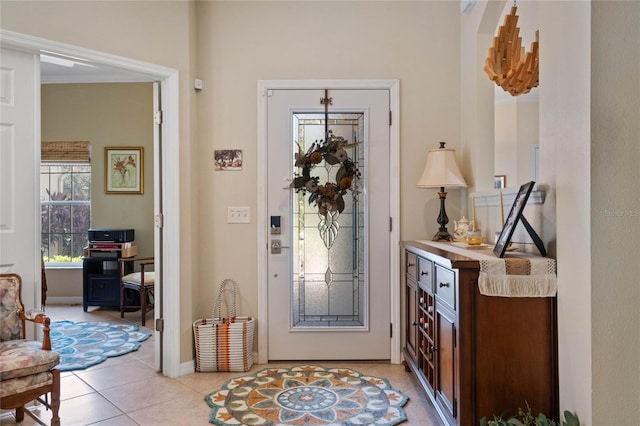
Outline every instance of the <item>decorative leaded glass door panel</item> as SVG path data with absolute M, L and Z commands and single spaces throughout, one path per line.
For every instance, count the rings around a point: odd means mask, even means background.
M 340 90 L 336 91 L 302 90 L 275 90 L 270 92 L 268 104 L 268 212 L 281 226 L 279 232 L 270 234 L 270 247 L 277 246 L 279 250 L 270 250 L 268 265 L 269 271 L 269 359 L 305 360 L 322 359 L 389 359 L 389 353 L 389 126 L 389 90 Z M 321 105 L 321 98 L 331 98 L 331 105 Z

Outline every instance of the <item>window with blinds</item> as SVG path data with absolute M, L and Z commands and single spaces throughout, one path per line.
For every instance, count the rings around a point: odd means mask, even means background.
M 87 232 L 90 227 L 91 185 L 90 143 L 83 141 L 41 142 L 40 198 L 41 202 L 41 232 L 43 257 L 46 264 L 53 264 L 80 263 L 87 243 Z

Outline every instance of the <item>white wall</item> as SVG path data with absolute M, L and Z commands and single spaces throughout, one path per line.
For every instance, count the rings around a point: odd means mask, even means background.
M 592 400 L 594 425 L 609 424 L 626 425 L 637 424 L 640 417 L 640 312 L 638 305 L 640 298 L 640 162 L 640 39 L 637 35 L 640 18 L 640 1 L 593 1 L 591 17 L 591 120 L 590 205 L 584 205 L 590 217 L 591 285 L 590 299 L 591 313 L 592 363 L 591 367 L 593 391 Z M 576 290 L 584 288 L 584 283 L 577 280 L 571 288 Z M 571 346 L 566 349 L 575 355 L 577 347 Z M 564 234 L 569 238 L 570 232 L 568 228 Z
M 514 186 L 520 181 L 517 181 L 517 132 L 518 128 L 517 124 L 517 111 L 515 102 L 508 102 L 510 103 L 496 104 L 495 109 L 495 146 L 495 161 L 494 170 L 496 175 L 505 175 L 507 186 Z
M 543 238 L 548 244 L 558 263 L 558 330 L 561 409 L 574 410 L 587 425 L 592 424 L 592 373 L 591 272 L 589 266 L 592 262 L 590 230 L 590 111 L 590 24 L 591 8 L 589 2 L 542 2 L 539 9 L 540 33 L 540 180 L 548 190 L 548 202 L 545 206 L 544 217 L 547 223 L 542 230 Z
M 512 98 L 510 102 L 504 103 L 497 103 L 495 107 L 495 175 L 507 175 L 507 187 L 517 187 L 531 180 L 531 145 L 539 143 L 539 106 L 537 93 L 539 89 L 533 89 L 536 93 Z
M 417 190 L 416 184 L 424 167 L 428 149 L 437 148 L 439 140 L 448 141 L 447 147 L 456 148 L 460 145 L 459 88 L 459 5 L 455 2 L 201 2 L 197 3 L 199 75 L 206 88 L 198 94 L 199 128 L 198 167 L 200 180 L 198 276 L 197 281 L 202 283 L 196 315 L 206 314 L 211 309 L 217 285 L 226 277 L 234 278 L 240 287 L 241 299 L 239 311 L 257 315 L 256 220 L 247 225 L 226 224 L 226 206 L 249 206 L 253 215 L 257 211 L 256 142 L 256 101 L 258 80 L 296 79 L 400 79 L 401 116 L 400 120 L 401 204 L 401 239 L 430 238 L 438 229 L 437 219 L 439 208 L 437 190 Z M 226 148 L 243 149 L 244 169 L 239 172 L 214 172 L 213 150 Z M 461 217 L 462 191 L 451 191 L 447 200 L 447 210 L 451 220 Z

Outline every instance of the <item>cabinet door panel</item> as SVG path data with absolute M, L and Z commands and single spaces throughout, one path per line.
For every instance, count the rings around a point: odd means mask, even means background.
M 437 365 L 436 369 L 437 375 L 437 388 L 436 397 L 452 418 L 456 418 L 456 384 L 457 380 L 456 373 L 456 356 L 455 358 L 456 336 L 455 317 L 445 310 L 436 308 L 437 340 Z
M 103 302 L 109 305 L 115 305 L 119 298 L 119 281 L 118 276 L 100 275 L 89 275 L 88 291 L 89 291 L 88 297 L 90 302 L 95 303 L 99 303 Z
M 417 354 L 418 332 L 416 324 L 417 318 L 417 285 L 408 279 L 405 287 L 406 291 L 406 308 L 407 315 L 405 319 L 406 321 L 406 348 L 415 361 Z

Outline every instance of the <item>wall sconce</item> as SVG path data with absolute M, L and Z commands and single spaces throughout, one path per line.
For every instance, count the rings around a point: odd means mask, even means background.
M 423 174 L 417 184 L 417 188 L 440 188 L 439 194 L 440 202 L 440 212 L 437 221 L 440 226 L 438 232 L 433 236 L 433 241 L 451 241 L 452 237 L 448 232 L 446 226 L 449 220 L 446 214 L 445 205 L 446 194 L 445 187 L 455 188 L 468 187 L 457 163 L 454 149 L 445 149 L 445 142 L 440 142 L 440 148 L 429 150 L 426 165 Z

